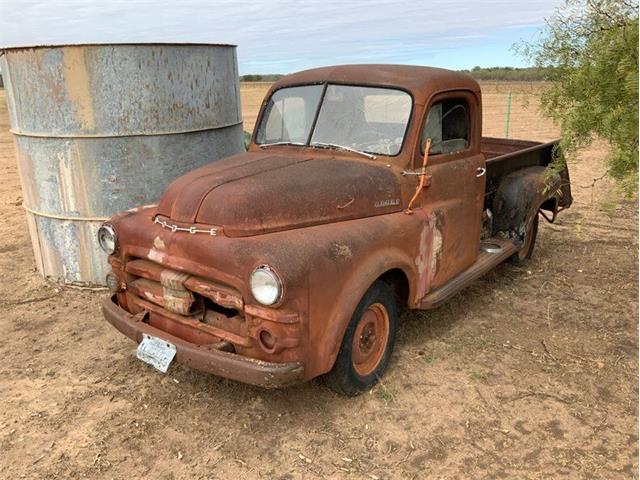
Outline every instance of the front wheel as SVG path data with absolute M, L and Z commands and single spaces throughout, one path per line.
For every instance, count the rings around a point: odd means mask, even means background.
M 532 255 L 536 241 L 538 229 L 538 224 L 539 216 L 536 211 L 536 214 L 527 231 L 522 245 L 519 251 L 510 257 L 510 261 L 513 265 L 521 267 L 526 265 L 529 261 Z
M 384 282 L 376 281 L 365 294 L 358 305 L 346 330 L 337 359 L 332 370 L 325 376 L 326 382 L 330 388 L 339 393 L 349 396 L 354 396 L 372 387 L 383 374 L 389 363 L 395 340 L 398 314 L 395 296 L 391 288 Z

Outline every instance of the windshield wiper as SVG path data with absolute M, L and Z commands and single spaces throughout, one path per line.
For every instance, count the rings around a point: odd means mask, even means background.
M 263 144 L 259 144 L 260 148 L 264 148 L 269 146 L 284 145 L 286 145 L 305 146 L 305 144 L 300 142 L 284 141 L 281 141 L 277 142 Z
M 372 154 L 349 147 L 336 144 L 320 142 L 311 142 L 309 146 L 315 146 L 327 148 L 333 148 L 360 154 L 370 159 L 376 160 L 376 156 Z

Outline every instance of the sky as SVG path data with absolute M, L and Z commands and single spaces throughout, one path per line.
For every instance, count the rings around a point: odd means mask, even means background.
M 562 0 L 497 0 L 481 1 L 459 0 L 423 0 L 395 1 L 379 0 L 325 1 L 283 0 L 242 2 L 230 0 L 211 1 L 117 0 L 0 0 L 0 47 L 82 43 L 167 42 L 230 43 L 238 46 L 239 73 L 286 73 L 319 66 L 348 63 L 393 63 L 425 65 L 464 70 L 476 66 L 526 66 L 526 62 L 510 49 L 515 42 L 534 39 L 547 18 L 562 4 Z

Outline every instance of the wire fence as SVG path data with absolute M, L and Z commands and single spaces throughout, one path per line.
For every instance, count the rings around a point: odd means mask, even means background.
M 483 136 L 502 137 L 540 141 L 549 141 L 560 137 L 560 127 L 540 113 L 540 104 L 538 94 L 541 84 L 531 86 L 529 91 L 522 91 L 522 86 L 516 85 L 516 89 L 496 92 L 490 88 L 485 89 L 483 84 Z

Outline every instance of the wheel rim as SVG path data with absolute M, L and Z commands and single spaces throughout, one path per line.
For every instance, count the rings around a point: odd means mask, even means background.
M 352 362 L 354 369 L 359 375 L 364 376 L 371 374 L 378 366 L 385 352 L 389 334 L 389 316 L 386 307 L 379 303 L 374 303 L 368 307 L 362 315 L 356 327 L 354 334 L 352 348 Z

